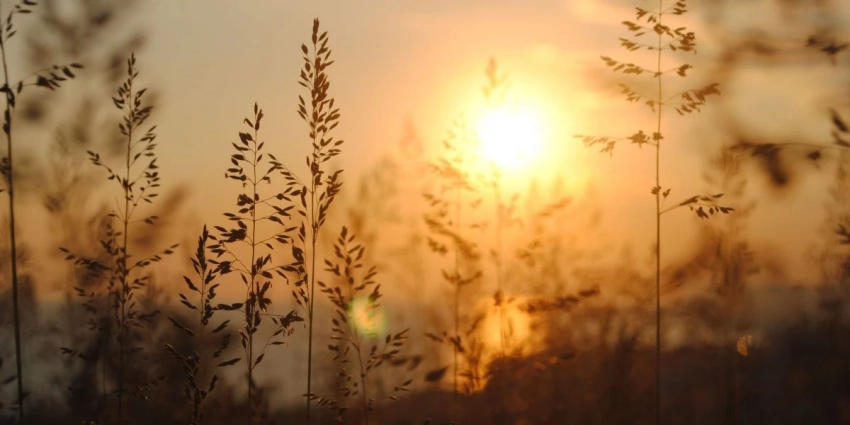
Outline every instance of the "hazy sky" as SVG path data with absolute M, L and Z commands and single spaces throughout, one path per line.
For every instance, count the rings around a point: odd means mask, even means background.
M 254 101 L 259 101 L 267 115 L 265 137 L 276 153 L 295 153 L 294 164 L 304 162 L 306 127 L 295 114 L 301 43 L 308 39 L 312 19 L 317 16 L 329 33 L 336 63 L 330 71 L 333 92 L 343 113 L 337 135 L 349 141 L 341 163 L 352 172 L 361 169 L 400 137 L 405 119 L 412 119 L 426 145 L 438 143 L 456 114 L 477 110 L 487 59 L 493 55 L 510 75 L 514 96 L 539 106 L 549 127 L 547 168 L 562 170 L 579 184 L 590 182 L 600 191 L 612 235 L 650 218 L 651 152 L 622 145 L 612 159 L 583 148 L 569 137 L 576 133 L 625 135 L 641 128 L 639 108 L 622 101 L 597 56 L 602 54 L 633 59 L 618 46 L 617 38 L 625 34 L 619 21 L 632 18 L 632 2 L 588 0 L 486 0 L 255 1 L 243 3 L 218 0 L 151 1 L 140 20 L 148 32 L 150 42 L 140 57 L 143 72 L 163 93 L 160 116 L 163 162 L 169 171 L 196 183 L 219 179 L 233 141 Z M 701 170 L 708 152 L 725 140 L 730 122 L 753 136 L 787 140 L 822 139 L 828 135 L 828 121 L 822 118 L 831 84 L 843 81 L 827 61 L 778 60 L 766 65 L 746 59 L 734 72 L 716 105 L 700 115 L 668 120 L 668 144 L 664 151 L 664 177 L 680 198 L 705 190 Z M 723 43 L 746 34 L 761 34 L 764 39 L 797 50 L 813 25 L 826 21 L 846 29 L 850 7 L 833 1 L 831 14 L 823 14 L 816 4 L 786 3 L 792 12 L 780 8 L 777 1 L 710 2 L 683 21 L 699 34 L 700 55 L 691 58 L 698 68 L 689 81 L 695 86 L 708 81 Z M 770 244 L 798 241 L 808 230 L 791 224 L 807 203 L 820 202 L 818 196 L 806 198 L 805 183 L 770 209 L 757 222 L 772 228 Z M 678 236 L 687 235 L 691 215 L 683 213 L 669 219 Z M 198 196 L 212 196 L 220 190 L 219 185 L 198 184 Z M 637 229 L 636 240 L 645 240 L 650 234 Z M 193 166 L 181 165 L 188 156 Z M 817 177 L 809 184 L 822 185 Z
M 583 147 L 570 136 L 576 133 L 624 136 L 641 129 L 651 132 L 651 113 L 624 101 L 598 57 L 604 55 L 639 61 L 619 47 L 618 37 L 626 35 L 619 21 L 632 18 L 633 2 L 618 0 L 264 0 L 149 0 L 133 23 L 145 29 L 149 43 L 137 56 L 144 81 L 162 94 L 155 121 L 159 126 L 160 155 L 165 184 L 186 183 L 194 190 L 191 206 L 203 220 L 216 220 L 236 187 L 222 179 L 234 141 L 256 100 L 267 113 L 261 136 L 273 153 L 300 167 L 308 150 L 307 127 L 296 114 L 301 43 L 308 41 L 313 18 L 318 17 L 329 34 L 335 65 L 330 69 L 331 91 L 343 113 L 336 135 L 348 141 L 340 161 L 351 181 L 400 138 L 406 119 L 413 122 L 426 146 L 437 145 L 459 112 L 475 113 L 480 106 L 485 65 L 494 56 L 510 76 L 512 95 L 538 109 L 547 131 L 545 159 L 534 167 L 564 174 L 579 197 L 591 186 L 606 224 L 598 236 L 632 244 L 640 258 L 648 258 L 652 233 L 652 150 L 619 145 L 612 158 Z M 838 87 L 848 83 L 839 66 L 834 66 L 815 52 L 810 55 L 782 55 L 768 61 L 745 55 L 724 78 L 723 95 L 700 115 L 667 120 L 663 164 L 665 185 L 672 188 L 672 201 L 707 191 L 702 175 L 707 157 L 734 132 L 755 140 L 828 142 L 829 122 L 825 113 Z M 698 67 L 689 81 L 695 88 L 710 82 L 719 69 L 720 46 L 743 35 L 754 34 L 789 51 L 800 50 L 811 28 L 827 21 L 839 28 L 850 29 L 850 1 L 795 2 L 768 0 L 703 1 L 707 7 L 681 21 L 697 32 L 701 55 L 689 58 Z M 801 254 L 812 247 L 807 237 L 820 223 L 824 183 L 829 167 L 809 171 L 783 196 L 763 196 L 767 186 L 762 177 L 752 177 L 748 193 L 763 201 L 750 219 L 762 248 L 783 251 L 792 271 L 808 262 Z M 665 242 L 674 242 L 664 261 L 672 261 L 688 254 L 684 241 L 695 233 L 695 217 L 685 210 L 665 217 Z M 834 7 L 829 14 L 817 13 L 820 3 Z M 780 3 L 798 12 L 783 12 Z
M 145 31 L 149 42 L 138 55 L 143 81 L 161 94 L 155 121 L 159 126 L 160 158 L 165 186 L 189 185 L 191 196 L 189 225 L 215 224 L 236 188 L 222 178 L 232 147 L 255 100 L 267 113 L 261 136 L 270 150 L 298 170 L 308 150 L 307 127 L 296 114 L 301 43 L 308 41 L 313 18 L 318 17 L 329 34 L 335 65 L 329 69 L 332 93 L 343 113 L 336 135 L 347 141 L 339 164 L 346 169 L 349 184 L 400 140 L 406 120 L 414 124 L 430 158 L 457 114 L 480 112 L 485 66 L 492 56 L 509 75 L 512 97 L 535 108 L 545 128 L 545 154 L 533 169 L 564 176 L 575 197 L 581 198 L 590 189 L 602 214 L 603 226 L 584 236 L 631 246 L 640 257 L 649 259 L 653 229 L 645 224 L 652 221 L 653 150 L 619 145 L 612 157 L 584 147 L 571 136 L 575 133 L 624 136 L 639 130 L 652 131 L 652 112 L 625 101 L 599 58 L 600 54 L 637 62 L 648 59 L 640 53 L 626 53 L 617 40 L 626 34 L 620 22 L 632 18 L 634 2 L 622 0 L 531 0 L 522 2 L 502 0 L 336 0 L 302 2 L 262 0 L 240 3 L 218 0 L 153 0 L 146 2 L 130 24 Z M 665 66 L 676 66 L 686 60 L 697 66 L 682 88 L 696 88 L 722 77 L 721 95 L 699 114 L 681 118 L 670 112 L 665 119 L 662 178 L 674 201 L 710 191 L 703 177 L 708 157 L 721 145 L 742 137 L 756 141 L 829 143 L 828 107 L 838 104 L 835 87 L 848 87 L 847 61 L 832 65 L 820 52 L 802 49 L 813 28 L 827 26 L 846 34 L 850 24 L 850 5 L 845 2 L 782 2 L 770 0 L 745 0 L 721 2 L 693 2 L 694 12 L 675 22 L 697 32 L 699 55 L 665 57 Z M 746 195 L 760 202 L 750 218 L 756 248 L 782 253 L 790 276 L 801 279 L 808 273 L 806 257 L 823 217 L 824 183 L 830 175 L 828 164 L 819 171 L 810 166 L 788 191 L 770 191 L 763 175 L 752 175 Z M 688 257 L 688 240 L 697 233 L 696 218 L 685 209 L 665 216 L 664 245 L 673 247 L 664 258 L 671 262 Z M 733 67 L 719 61 L 737 41 L 750 35 L 780 52 L 767 60 L 741 48 Z M 530 177 L 520 172 L 512 189 L 520 190 Z
M 618 51 L 615 28 L 631 13 L 628 8 L 617 8 L 592 0 L 572 1 L 331 1 L 301 2 L 257 1 L 239 8 L 233 2 L 184 0 L 151 2 L 143 22 L 149 31 L 150 43 L 140 57 L 142 68 L 163 94 L 160 116 L 163 164 L 175 172 L 201 180 L 218 179 L 227 160 L 229 142 L 235 139 L 243 118 L 256 99 L 267 112 L 265 138 L 276 152 L 296 152 L 296 165 L 305 152 L 306 128 L 295 112 L 301 43 L 308 40 L 312 19 L 318 16 L 329 33 L 336 63 L 330 71 L 333 92 L 343 113 L 338 135 L 349 141 L 341 162 L 348 170 L 357 171 L 400 137 L 405 119 L 412 120 L 426 145 L 435 145 L 444 135 L 454 117 L 461 112 L 474 113 L 480 101 L 487 59 L 494 56 L 511 77 L 512 93 L 542 112 L 548 131 L 546 168 L 564 170 L 570 179 L 604 185 L 609 178 L 618 181 L 622 192 L 632 189 L 641 200 L 650 183 L 633 180 L 629 174 L 648 170 L 649 154 L 623 147 L 618 164 L 581 147 L 571 136 L 577 132 L 614 131 L 625 134 L 636 129 L 626 102 L 608 102 L 606 98 L 617 92 L 593 77 L 600 71 L 598 55 Z M 213 194 L 219 187 L 207 184 L 200 187 L 199 195 Z M 593 117 L 602 111 L 614 118 L 603 125 Z M 192 167 L 178 168 L 184 157 L 192 157 Z M 619 196 L 609 200 L 620 206 L 630 198 Z

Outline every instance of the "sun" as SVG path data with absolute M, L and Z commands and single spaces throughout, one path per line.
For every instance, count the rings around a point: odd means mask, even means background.
M 539 114 L 528 107 L 517 107 L 513 108 L 501 107 L 485 111 L 479 118 L 477 128 L 480 141 L 480 153 L 484 160 L 494 165 L 503 171 L 514 171 L 532 166 L 542 153 L 543 141 L 543 129 Z

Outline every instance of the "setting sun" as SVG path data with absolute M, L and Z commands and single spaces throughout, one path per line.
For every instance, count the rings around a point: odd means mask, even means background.
M 499 108 L 485 112 L 478 120 L 478 132 L 481 143 L 481 154 L 485 160 L 495 165 L 501 170 L 507 171 L 529 166 L 540 154 L 542 150 L 543 140 L 542 124 L 538 114 L 528 108 Z

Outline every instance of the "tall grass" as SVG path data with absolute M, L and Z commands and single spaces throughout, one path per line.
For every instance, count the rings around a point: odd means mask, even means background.
M 661 173 L 662 165 L 661 157 L 663 136 L 664 110 L 669 108 L 681 115 L 699 111 L 706 101 L 707 96 L 719 94 L 718 85 L 713 83 L 703 87 L 665 95 L 664 77 L 673 72 L 683 78 L 694 67 L 688 63 L 664 69 L 664 52 L 696 52 L 695 34 L 684 27 L 674 28 L 666 23 L 666 17 L 685 14 L 688 10 L 685 1 L 657 0 L 655 11 L 636 7 L 635 21 L 623 21 L 627 29 L 632 34 L 631 38 L 620 38 L 621 46 L 628 51 L 646 50 L 654 53 L 654 64 L 647 67 L 602 56 L 601 58 L 612 71 L 630 75 L 647 77 L 655 80 L 655 92 L 646 93 L 625 83 L 619 84 L 628 102 L 642 102 L 655 113 L 654 130 L 650 136 L 641 130 L 628 137 L 599 137 L 578 135 L 587 146 L 602 145 L 602 152 L 611 153 L 618 141 L 627 141 L 639 146 L 648 145 L 654 148 L 654 185 L 650 191 L 655 199 L 655 239 L 654 243 L 655 271 L 655 309 L 656 315 L 655 338 L 656 342 L 655 359 L 655 423 L 661 424 L 661 307 L 662 215 L 674 209 L 687 206 L 701 218 L 707 218 L 717 212 L 725 214 L 734 209 L 717 205 L 716 200 L 722 195 L 706 196 L 693 196 L 665 209 L 664 204 L 672 189 L 662 185 Z M 655 42 L 643 42 L 641 37 L 655 32 Z
M 17 33 L 14 16 L 21 14 L 31 14 L 37 3 L 33 0 L 19 0 L 6 15 L 5 21 L 0 22 L 0 57 L 2 61 L 4 78 L 3 85 L 0 89 L 5 95 L 5 106 L 3 130 L 6 137 L 6 156 L 0 164 L 0 169 L 5 179 L 4 189 L 8 195 L 9 233 L 14 334 L 16 364 L 17 398 L 16 403 L 19 422 L 23 423 L 25 419 L 24 399 L 26 395 L 24 388 L 21 327 L 21 315 L 19 303 L 19 289 L 17 231 L 15 191 L 14 179 L 15 175 L 13 153 L 13 119 L 18 97 L 26 86 L 40 86 L 54 91 L 62 82 L 75 77 L 73 69 L 81 69 L 81 65 L 75 63 L 65 66 L 54 66 L 31 73 L 18 81 L 14 81 L 9 74 L 10 61 L 7 52 L 8 44 Z M 2 4 L 0 4 L 0 17 L 3 16 Z
M 230 320 L 225 320 L 210 330 L 208 327 L 217 309 L 214 303 L 216 296 L 216 290 L 220 285 L 216 280 L 218 275 L 215 269 L 207 259 L 207 254 L 210 235 L 205 225 L 199 238 L 195 256 L 192 260 L 193 269 L 197 275 L 197 280 L 184 276 L 184 282 L 189 290 L 197 294 L 198 302 L 194 305 L 184 293 L 179 294 L 181 304 L 196 314 L 199 322 L 192 329 L 173 317 L 168 317 L 173 325 L 195 340 L 197 349 L 187 354 L 181 353 L 170 344 L 166 344 L 166 348 L 181 364 L 186 380 L 183 389 L 183 395 L 192 406 L 191 425 L 202 425 L 204 417 L 204 403 L 215 388 L 219 378 L 214 372 L 207 384 L 200 381 L 204 376 L 210 361 L 220 358 L 231 342 L 231 334 L 226 331 Z M 222 334 L 217 338 L 215 350 L 209 358 L 203 354 L 207 341 L 216 334 Z M 219 367 L 235 365 L 241 359 L 237 358 L 217 363 Z
M 450 267 L 442 270 L 442 279 L 452 287 L 452 300 L 451 309 L 452 330 L 439 333 L 425 333 L 434 341 L 447 344 L 452 347 L 453 359 L 451 364 L 454 408 L 452 414 L 456 421 L 459 410 L 460 377 L 465 374 L 470 382 L 474 380 L 472 373 L 461 369 L 461 356 L 470 355 L 465 337 L 470 335 L 478 325 L 474 323 L 469 332 L 462 332 L 464 313 L 464 289 L 481 279 L 483 273 L 474 266 L 480 258 L 479 246 L 469 235 L 470 231 L 479 226 L 476 220 L 469 218 L 470 213 L 478 208 L 481 203 L 481 198 L 475 185 L 475 177 L 471 171 L 472 163 L 468 155 L 476 138 L 465 117 L 461 116 L 453 122 L 453 128 L 443 142 L 443 154 L 429 166 L 437 181 L 436 191 L 424 193 L 424 197 L 431 210 L 424 217 L 430 233 L 427 242 L 431 251 L 442 256 L 450 256 Z M 440 380 L 448 368 L 442 368 L 431 372 L 426 379 L 432 381 Z
M 293 293 L 297 303 L 306 311 L 308 331 L 308 352 L 306 402 L 306 422 L 311 423 L 311 404 L 316 395 L 313 390 L 313 360 L 315 309 L 315 295 L 317 280 L 318 243 L 321 230 L 327 218 L 331 206 L 342 186 L 341 175 L 343 170 L 330 171 L 328 162 L 340 154 L 343 140 L 333 138 L 332 131 L 338 126 L 341 115 L 339 108 L 335 108 L 335 99 L 329 95 L 330 81 L 326 69 L 333 64 L 327 31 L 320 32 L 320 21 L 316 18 L 313 23 L 310 45 L 302 44 L 303 64 L 299 77 L 299 84 L 308 91 L 307 99 L 299 94 L 297 111 L 302 120 L 308 124 L 311 152 L 306 159 L 309 176 L 308 183 L 298 177 L 296 172 L 276 160 L 274 162 L 286 180 L 286 187 L 300 198 L 300 204 L 295 203 L 296 210 L 302 221 L 297 233 L 298 245 L 293 244 L 292 252 L 297 264 L 287 270 L 297 276 Z
M 334 283 L 319 281 L 320 291 L 326 295 L 335 308 L 332 320 L 332 342 L 328 347 L 339 366 L 338 375 L 343 379 L 342 400 L 320 397 L 316 397 L 318 403 L 337 411 L 337 420 L 341 421 L 344 413 L 350 409 L 344 399 L 359 397 L 363 425 L 370 423 L 370 413 L 378 400 L 368 390 L 369 377 L 385 365 L 401 365 L 405 363 L 401 355 L 402 348 L 408 337 L 409 328 L 394 334 L 383 330 L 383 313 L 380 302 L 382 296 L 379 283 L 375 280 L 378 273 L 376 266 L 366 267 L 364 259 L 366 249 L 347 228 L 343 227 L 334 246 L 334 260 L 325 260 L 325 270 L 333 276 Z M 394 378 L 399 383 L 383 398 L 397 400 L 397 393 L 408 392 L 413 379 Z M 357 361 L 350 371 L 352 361 Z
M 244 314 L 244 325 L 239 331 L 246 366 L 248 410 L 245 418 L 247 423 L 254 424 L 255 402 L 255 368 L 263 361 L 267 347 L 284 344 L 282 338 L 291 335 L 294 323 L 303 320 L 293 310 L 285 315 L 270 314 L 266 311 L 272 303 L 269 293 L 275 276 L 285 277 L 286 265 L 273 265 L 272 258 L 274 243 L 288 245 L 293 241 L 290 235 L 294 228 L 268 230 L 264 224 L 283 225 L 290 219 L 290 197 L 299 195 L 288 187 L 284 191 L 270 194 L 261 191 L 261 185 L 272 186 L 272 178 L 280 169 L 273 157 L 264 151 L 265 142 L 261 141 L 259 132 L 264 113 L 255 102 L 252 117 L 243 119 L 247 131 L 239 133 L 239 143 L 231 143 L 236 152 L 230 156 L 231 167 L 226 170 L 225 177 L 240 183 L 243 191 L 236 196 L 236 211 L 223 213 L 231 227 L 215 226 L 218 236 L 210 236 L 212 243 L 209 248 L 217 259 L 209 261 L 216 266 L 216 272 L 221 275 L 236 273 L 245 287 L 245 297 L 241 302 L 217 305 L 215 309 L 232 311 L 239 310 Z M 263 345 L 255 344 L 255 340 L 265 317 L 270 319 L 273 325 L 272 332 Z M 218 365 L 225 366 L 238 362 L 240 358 L 234 358 Z
M 505 307 L 507 301 L 504 286 L 504 269 L 503 246 L 504 232 L 507 224 L 510 207 L 504 200 L 503 173 L 497 164 L 489 163 L 489 172 L 482 177 L 483 183 L 492 191 L 494 212 L 495 210 L 493 227 L 494 237 L 494 244 L 491 254 L 493 259 L 495 284 L 494 301 L 498 311 L 500 348 L 499 357 L 504 358 L 507 351 L 506 318 Z M 500 72 L 495 59 L 490 59 L 486 71 L 487 82 L 483 89 L 485 103 L 488 108 L 494 109 L 505 106 L 507 89 L 506 84 L 507 76 Z M 518 139 L 515 143 L 522 143 Z
M 387 366 L 402 366 L 409 331 L 386 332 L 379 322 L 385 300 L 366 246 L 347 226 L 331 238 L 325 228 L 332 202 L 340 192 L 342 171 L 333 171 L 330 161 L 339 154 L 342 141 L 330 136 L 341 116 L 329 94 L 328 67 L 333 63 L 327 35 L 314 20 L 310 44 L 301 45 L 304 61 L 299 82 L 310 94 L 299 98 L 296 110 L 309 127 L 308 178 L 303 179 L 269 152 L 261 131 L 266 115 L 256 102 L 233 146 L 225 177 L 240 184 L 232 211 L 223 213 L 227 224 L 201 231 L 192 262 L 195 276 L 184 276 L 180 302 L 194 320 L 171 313 L 170 323 L 194 342 L 188 351 L 174 344 L 165 347 L 184 369 L 183 395 L 191 406 L 191 424 L 229 420 L 204 414 L 222 392 L 215 368 L 246 364 L 247 413 L 238 408 L 242 423 L 256 424 L 269 388 L 261 388 L 258 368 L 271 346 L 283 345 L 297 322 L 305 320 L 293 311 L 282 315 L 272 311 L 272 286 L 291 277 L 295 301 L 305 310 L 309 333 L 307 345 L 306 423 L 316 420 L 310 404 L 334 409 L 338 420 L 367 424 L 380 422 L 379 403 L 409 390 L 412 381 L 404 373 L 377 373 Z M 600 293 L 597 287 L 566 296 L 544 294 L 543 283 L 563 284 L 568 273 L 551 264 L 572 261 L 544 238 L 563 238 L 563 228 L 548 222 L 567 202 L 561 199 L 521 217 L 531 229 L 516 257 L 528 270 L 519 270 L 509 253 L 506 234 L 513 221 L 515 200 L 505 196 L 508 179 L 496 168 L 480 170 L 473 153 L 478 138 L 463 119 L 457 120 L 438 159 L 430 164 L 437 189 L 424 195 L 431 208 L 425 217 L 429 249 L 447 259 L 441 278 L 451 292 L 439 305 L 451 318 L 446 329 L 426 335 L 452 349 L 451 365 L 428 372 L 426 381 L 438 381 L 452 374 L 452 423 L 547 423 L 563 421 L 604 422 L 634 420 L 622 406 L 643 398 L 625 393 L 645 357 L 634 325 L 617 325 L 632 319 L 617 301 L 571 317 L 569 324 L 550 322 L 550 338 L 562 338 L 526 357 L 511 353 L 512 324 L 506 316 L 508 289 L 521 282 L 528 296 L 519 309 L 525 313 L 576 312 L 577 304 Z M 115 166 L 92 151 L 89 160 L 118 185 L 116 208 L 104 219 L 103 261 L 64 251 L 67 257 L 101 280 L 106 294 L 78 287 L 93 328 L 108 336 L 100 350 L 102 398 L 116 398 L 117 418 L 100 415 L 98 423 L 142 422 L 129 412 L 129 395 L 141 396 L 162 378 L 147 380 L 137 370 L 152 366 L 139 356 L 142 331 L 151 331 L 155 312 L 141 311 L 140 290 L 151 282 L 150 266 L 172 253 L 174 246 L 147 257 L 138 257 L 137 236 L 159 223 L 157 216 L 140 216 L 141 208 L 157 199 L 160 178 L 156 161 L 154 128 L 144 129 L 152 113 L 138 84 L 134 55 L 127 62 L 127 78 L 112 101 L 124 115 L 119 127 L 123 143 L 122 162 Z M 662 144 L 666 145 L 667 107 L 683 115 L 699 110 L 709 95 L 717 94 L 716 84 L 671 95 L 669 73 L 686 76 L 692 66 L 681 65 L 665 70 L 663 52 L 695 52 L 694 33 L 669 27 L 669 15 L 684 15 L 686 3 L 660 0 L 654 12 L 638 8 L 636 21 L 624 23 L 635 40 L 620 39 L 627 51 L 649 50 L 655 65 L 646 67 L 603 57 L 609 68 L 638 78 L 649 77 L 650 95 L 623 84 L 626 100 L 643 103 L 653 110 L 652 130 L 621 138 L 581 136 L 587 145 L 599 145 L 608 154 L 619 141 L 651 146 L 654 157 L 654 215 L 655 344 L 646 364 L 654 358 L 654 418 L 657 424 L 664 419 L 660 386 L 662 346 L 662 215 L 686 206 L 701 218 L 734 210 L 717 204 L 720 195 L 693 196 L 665 206 L 672 189 L 662 184 Z M 315 311 L 317 286 L 333 307 L 330 350 L 337 363 L 343 397 L 322 397 L 313 380 Z M 499 338 L 498 354 L 491 356 L 478 338 L 483 317 L 473 303 L 482 279 L 482 241 L 491 238 Z M 720 295 L 740 296 L 746 250 L 719 232 L 717 247 L 706 242 L 702 249 L 717 249 L 718 277 Z M 4 169 L 12 202 L 12 118 L 18 93 L 29 84 L 54 89 L 80 66 L 74 64 L 33 74 L 30 79 L 1 88 L 7 95 L 6 131 L 9 154 Z M 19 421 L 24 421 L 21 347 L 13 241 L 13 293 L 18 373 L 10 379 L 0 376 L 0 388 L 17 380 Z M 600 327 L 588 345 L 597 345 L 568 367 L 558 367 L 561 361 L 575 357 L 569 346 L 571 329 Z M 725 351 L 728 421 L 737 419 L 735 352 Z M 492 61 L 487 69 L 485 96 L 489 107 L 499 107 L 503 78 Z M 240 314 L 239 336 L 243 354 L 223 360 L 230 342 L 228 314 Z M 236 302 L 220 303 L 217 292 L 229 277 L 245 286 Z M 700 362 L 716 361 L 715 347 L 688 347 L 681 357 Z M 847 148 L 850 127 L 834 112 L 835 144 Z M 479 204 L 493 202 L 492 233 L 481 232 Z M 723 157 L 720 165 L 730 178 L 721 185 L 728 197 L 736 159 Z M 674 366 L 670 369 L 701 383 L 699 368 Z M 11 16 L 0 32 L 5 66 L 5 43 L 12 35 Z M 635 274 L 604 270 L 620 282 L 633 282 Z M 810 330 L 801 328 L 795 341 L 809 347 Z M 65 347 L 65 352 L 90 361 L 93 355 Z M 494 358 L 506 366 L 497 374 L 486 363 Z M 700 313 L 690 313 L 706 326 L 716 322 Z M 752 407 L 753 418 L 778 418 Z M 736 329 L 734 324 L 723 329 L 723 344 Z M 281 246 L 292 262 L 277 262 Z M 461 406 L 463 392 L 471 394 L 469 406 Z M 726 233 L 741 232 L 731 219 Z M 682 396 L 704 397 L 704 393 L 688 390 Z M 795 372 L 811 368 L 811 358 L 806 360 Z M 838 234 L 850 241 L 850 231 L 841 227 Z M 322 242 L 336 240 L 325 254 Z M 384 381 L 390 382 L 390 392 L 381 394 Z M 528 272 L 521 280 L 514 277 L 518 270 Z M 14 239 L 14 211 L 11 207 L 11 228 Z M 702 252 L 694 258 L 704 259 L 712 254 Z M 639 43 L 654 32 L 651 43 Z M 21 11 L 34 4 L 21 1 Z M 283 378 L 276 370 L 267 376 Z
M 145 399 L 145 392 L 163 380 L 162 376 L 152 379 L 135 376 L 128 384 L 127 359 L 141 352 L 141 347 L 133 345 L 133 339 L 138 336 L 135 332 L 150 326 L 159 311 L 139 311 L 138 292 L 149 285 L 152 277 L 147 268 L 172 253 L 177 243 L 157 253 L 139 257 L 130 242 L 137 226 L 155 226 L 159 218 L 154 215 L 138 218 L 139 209 L 157 199 L 160 183 L 159 167 L 156 162 L 156 126 L 151 126 L 145 131 L 140 130 L 151 116 L 153 106 L 143 104 L 146 89 L 138 87 L 136 80 L 140 74 L 133 54 L 126 61 L 126 79 L 112 99 L 114 106 L 124 114 L 117 128 L 124 139 L 123 163 L 115 168 L 104 161 L 97 152 L 88 151 L 90 162 L 106 172 L 108 180 L 119 186 L 120 197 L 115 207 L 107 216 L 105 236 L 100 245 L 109 258 L 108 263 L 75 254 L 64 248 L 59 248 L 66 254 L 66 258 L 85 268 L 95 277 L 106 281 L 106 313 L 101 312 L 96 292 L 88 292 L 83 288 L 76 288 L 79 295 L 85 298 L 84 307 L 92 316 L 91 329 L 114 333 L 117 345 L 116 387 L 111 393 L 117 397 L 117 423 L 124 423 L 125 397 L 129 395 Z M 103 358 L 102 386 L 105 394 L 108 358 Z M 86 355 L 73 349 L 63 347 L 63 352 L 86 359 Z M 110 356 L 108 341 L 103 357 Z

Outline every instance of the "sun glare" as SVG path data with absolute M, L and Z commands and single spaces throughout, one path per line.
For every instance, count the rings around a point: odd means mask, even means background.
M 371 336 L 383 333 L 385 329 L 384 317 L 383 312 L 379 309 L 371 308 L 367 297 L 356 297 L 351 304 L 349 314 L 349 320 L 357 331 L 368 336 Z
M 535 160 L 542 154 L 543 136 L 542 125 L 539 114 L 528 108 L 509 109 L 504 107 L 487 111 L 481 116 L 478 122 L 478 132 L 481 142 L 480 153 L 485 160 L 493 164 L 503 171 L 511 171 L 532 166 Z

